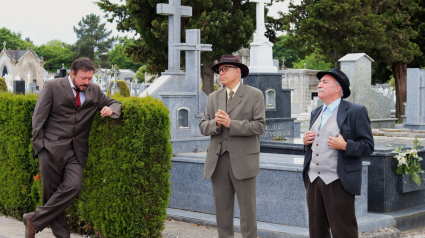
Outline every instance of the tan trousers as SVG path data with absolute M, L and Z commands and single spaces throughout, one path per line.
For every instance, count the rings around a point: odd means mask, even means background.
M 333 238 L 358 238 L 358 227 L 355 215 L 355 196 L 346 191 L 339 179 L 327 185 L 323 181 L 320 177 L 316 178 L 312 184 L 307 176 L 305 180 L 306 188 L 306 193 L 309 216 L 309 228 L 310 238 L 331 238 L 330 231 L 331 230 Z
M 219 158 L 214 172 L 212 176 L 212 183 L 214 198 L 216 216 L 219 238 L 234 238 L 234 228 L 233 221 L 234 217 L 235 191 L 236 193 L 240 209 L 241 233 L 244 238 L 257 238 L 256 200 L 256 177 L 240 180 L 236 179 L 231 168 L 229 152 L 225 152 Z
M 72 147 L 70 147 L 68 151 L 62 159 L 52 158 L 50 153 L 44 149 L 42 151 L 39 155 L 40 168 L 42 179 L 43 206 L 38 207 L 35 212 L 29 214 L 31 222 L 39 232 L 49 225 L 56 238 L 66 238 L 70 237 L 70 229 L 64 217 L 64 211 L 68 208 L 78 195 L 81 190 L 83 178 L 83 168 L 79 162 Z

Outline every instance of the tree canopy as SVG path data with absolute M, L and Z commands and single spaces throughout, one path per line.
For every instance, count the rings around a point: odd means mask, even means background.
M 103 67 L 109 66 L 107 51 L 112 47 L 117 38 L 113 37 L 109 37 L 113 31 L 108 31 L 105 27 L 105 23 L 100 23 L 101 17 L 94 14 L 90 14 L 83 18 L 78 24 L 78 28 L 74 26 L 74 31 L 77 35 L 78 40 L 75 45 L 78 53 L 78 57 L 82 56 L 87 57 L 97 64 L 99 64 Z
M 51 40 L 45 44 L 38 47 L 34 50 L 39 56 L 43 56 L 45 62 L 44 67 L 47 71 L 52 72 L 56 72 L 57 69 L 62 68 L 62 64 L 64 64 L 66 68 L 70 68 L 73 60 L 73 54 L 71 50 L 67 48 L 65 43 L 58 40 Z
M 286 23 L 285 28 L 289 34 L 288 45 L 299 49 L 297 52 L 299 56 L 303 57 L 311 53 L 316 48 L 323 54 L 333 61 L 335 67 L 339 67 L 338 59 L 349 53 L 366 53 L 376 61 L 373 72 L 380 75 L 388 75 L 388 70 L 392 70 L 395 79 L 397 92 L 397 115 L 400 119 L 404 112 L 404 103 L 406 99 L 406 92 L 407 64 L 412 61 L 415 56 L 421 55 L 419 47 L 413 41 L 417 34 L 412 27 L 411 16 L 419 10 L 416 0 L 388 0 L 384 1 L 364 0 L 339 1 L 333 0 L 323 1 L 305 0 L 298 6 L 290 5 L 290 13 L 283 16 Z M 377 80 L 375 75 L 373 80 Z
M 125 50 L 124 50 L 127 44 L 128 44 L 135 40 L 130 38 L 126 37 L 121 37 L 118 39 L 118 43 L 107 53 L 109 57 L 109 61 L 112 65 L 116 64 L 119 68 L 124 69 L 130 69 L 136 72 L 142 65 L 141 63 L 134 63 L 132 59 L 126 56 Z
M 26 47 L 34 47 L 33 43 L 28 41 L 23 40 L 22 37 L 21 33 L 17 33 L 10 30 L 4 27 L 0 28 L 0 52 L 3 48 L 3 42 L 6 42 L 6 47 L 7 49 L 16 50 L 18 46 L 22 49 L 26 49 Z

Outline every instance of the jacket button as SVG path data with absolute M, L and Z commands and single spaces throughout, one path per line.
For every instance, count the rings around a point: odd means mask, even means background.
M 224 139 L 227 140 L 227 138 Z
M 220 146 L 222 143 L 223 142 L 219 142 Z
M 78 114 L 78 111 L 76 111 L 76 114 Z
M 75 124 L 75 127 L 77 127 L 77 124 Z
M 318 154 L 315 155 L 318 156 Z
M 318 146 L 318 144 L 315 145 Z
M 320 174 L 320 172 L 317 173 Z
M 316 135 L 319 137 L 319 134 Z
M 74 140 L 74 137 L 71 138 Z
M 215 154 L 218 156 L 219 156 L 219 153 Z
M 319 166 L 318 162 L 316 165 Z

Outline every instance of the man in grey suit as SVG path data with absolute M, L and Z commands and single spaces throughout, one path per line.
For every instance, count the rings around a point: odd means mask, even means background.
M 203 118 L 200 124 L 201 133 L 206 136 L 211 136 L 210 143 L 207 153 L 204 175 L 207 179 L 211 178 L 213 190 L 218 233 L 220 238 L 228 238 L 233 237 L 234 233 L 233 219 L 234 215 L 234 198 L 236 193 L 240 208 L 241 226 L 241 233 L 244 238 L 257 238 L 256 205 L 256 177 L 259 171 L 260 136 L 265 132 L 265 106 L 263 93 L 257 89 L 241 83 L 241 79 L 249 74 L 249 70 L 247 66 L 241 63 L 237 57 L 232 55 L 224 55 L 219 63 L 214 65 L 210 68 L 218 74 L 222 83 L 226 87 L 211 93 L 208 97 L 207 106 L 203 114 Z
M 311 238 L 331 238 L 330 229 L 334 238 L 351 238 L 358 237 L 358 227 L 355 212 L 355 195 L 360 195 L 362 175 L 362 157 L 369 155 L 374 152 L 374 142 L 367 111 L 364 106 L 345 101 L 341 99 L 350 96 L 349 79 L 341 70 L 333 68 L 329 71 L 317 73 L 317 77 L 320 81 L 318 85 L 318 96 L 325 104 L 311 111 L 310 130 L 305 133 L 303 139 L 306 150 L 304 163 L 303 176 L 306 189 L 306 195 L 309 214 L 309 232 Z
M 92 62 L 86 58 L 79 58 L 72 63 L 71 74 L 65 77 L 52 80 L 46 82 L 40 94 L 35 107 L 32 120 L 33 130 L 33 144 L 35 155 L 39 157 L 40 168 L 42 179 L 42 199 L 43 205 L 37 208 L 35 212 L 24 214 L 23 219 L 26 229 L 26 238 L 35 238 L 35 233 L 50 225 L 55 237 L 64 238 L 70 238 L 70 229 L 64 217 L 64 212 L 79 194 L 82 186 L 83 170 L 88 158 L 88 146 L 89 134 L 96 112 L 100 111 L 102 117 L 108 116 L 118 118 L 121 113 L 121 104 L 103 93 L 97 85 L 90 84 L 95 68 Z

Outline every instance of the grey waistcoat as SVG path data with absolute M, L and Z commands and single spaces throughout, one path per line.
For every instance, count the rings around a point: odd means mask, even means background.
M 327 185 L 339 178 L 337 172 L 338 150 L 328 148 L 327 141 L 329 136 L 338 137 L 340 132 L 340 129 L 337 124 L 337 120 L 338 107 L 319 131 L 319 127 L 321 123 L 321 118 L 322 114 L 321 112 L 311 129 L 316 135 L 315 139 L 312 146 L 312 156 L 309 168 L 308 175 L 312 183 L 319 176 Z

